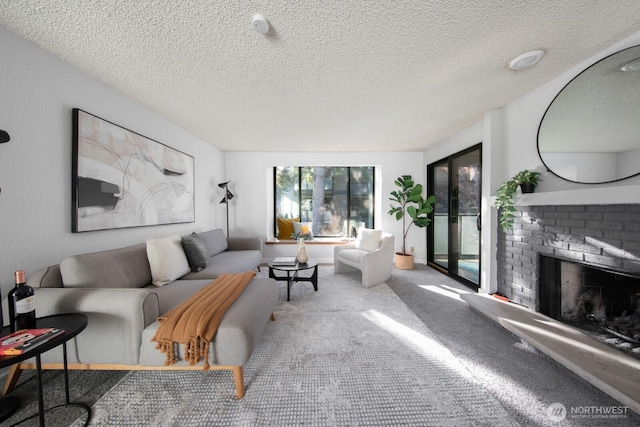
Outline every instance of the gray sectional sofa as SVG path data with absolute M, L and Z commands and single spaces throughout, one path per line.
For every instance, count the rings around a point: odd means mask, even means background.
M 35 288 L 37 317 L 61 313 L 78 312 L 88 315 L 87 329 L 68 343 L 68 363 L 70 369 L 202 369 L 202 365 L 190 366 L 178 357 L 178 364 L 165 367 L 165 357 L 151 340 L 158 326 L 157 318 L 161 316 L 224 273 L 238 273 L 260 268 L 262 241 L 258 238 L 226 238 L 221 230 L 217 229 L 182 237 L 183 251 L 189 262 L 189 272 L 161 286 L 157 286 L 153 263 L 149 250 L 150 242 L 117 249 L 66 257 L 60 264 L 41 269 L 30 276 L 27 283 Z M 250 357 L 273 313 L 279 297 L 278 285 L 274 279 L 254 278 L 224 315 L 209 351 L 211 369 L 231 369 L 234 373 L 237 397 L 241 398 L 244 394 L 243 366 Z M 61 369 L 62 349 L 57 348 L 42 355 L 43 369 Z M 6 384 L 15 383 L 22 369 L 35 367 L 31 362 L 22 365 L 11 374 Z M 170 264 L 179 254 L 168 261 L 162 261 L 160 267 Z M 5 393 L 11 387 L 5 385 Z

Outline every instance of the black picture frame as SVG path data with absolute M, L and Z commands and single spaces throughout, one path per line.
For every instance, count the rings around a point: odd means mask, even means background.
M 82 110 L 74 107 L 73 115 L 72 190 L 72 232 L 77 233 L 90 231 L 191 222 L 195 222 L 195 174 L 194 157 Z

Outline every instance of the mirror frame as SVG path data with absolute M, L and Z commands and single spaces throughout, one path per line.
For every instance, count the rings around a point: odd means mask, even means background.
M 540 148 L 540 132 L 545 119 L 554 103 L 565 91 L 571 84 L 597 65 L 609 59 L 614 56 L 631 49 L 636 49 L 640 48 L 640 45 L 634 45 L 614 52 L 598 60 L 584 69 L 563 86 L 563 87 L 554 97 L 547 107 L 540 121 L 536 138 L 536 147 L 539 157 L 546 169 L 546 170 L 559 178 L 569 182 L 584 184 L 603 184 L 616 182 L 634 177 L 640 175 L 640 169 L 636 172 L 630 175 L 620 178 L 604 181 L 592 181 L 594 182 L 577 181 L 560 175 L 547 165 L 547 164 L 543 158 Z M 637 70 L 636 73 L 640 74 Z

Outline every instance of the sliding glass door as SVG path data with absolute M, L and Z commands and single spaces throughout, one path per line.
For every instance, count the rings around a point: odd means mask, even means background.
M 479 287 L 480 261 L 480 232 L 481 222 L 480 213 L 481 191 L 481 143 L 471 148 L 428 165 L 428 194 L 435 194 L 437 200 L 428 234 L 428 260 L 429 264 L 471 286 Z

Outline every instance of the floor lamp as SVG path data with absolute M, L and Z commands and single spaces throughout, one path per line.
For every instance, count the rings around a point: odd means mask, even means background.
M 9 141 L 10 141 L 10 137 L 8 133 L 6 131 L 2 130 L 0 130 L 0 143 L 5 143 Z M 1 188 L 0 191 L 1 193 Z
M 6 396 L 4 397 L 0 397 L 0 422 L 1 422 L 8 418 L 18 407 L 20 403 L 17 397 L 13 396 Z M 10 137 L 8 133 L 4 130 L 0 130 L 0 143 L 5 143 L 10 141 Z M 2 297 L 0 291 L 0 330 L 4 325 L 2 309 Z
M 231 182 L 229 181 L 226 182 L 218 184 L 218 187 L 224 190 L 225 194 L 223 198 L 220 202 L 221 204 L 225 204 L 226 206 L 226 223 L 227 239 L 229 236 L 229 201 L 235 196 L 228 190 L 228 184 Z

